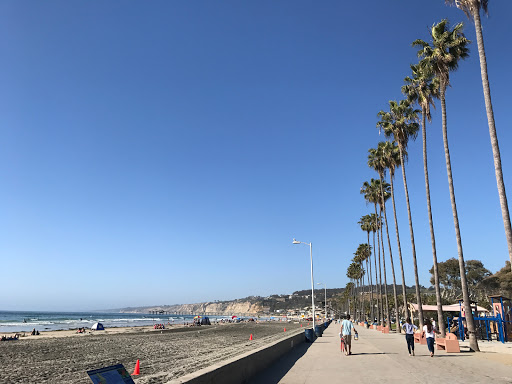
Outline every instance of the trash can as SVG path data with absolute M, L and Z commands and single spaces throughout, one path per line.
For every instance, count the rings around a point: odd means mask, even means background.
M 308 329 L 305 329 L 305 334 L 306 342 L 313 342 L 315 339 L 315 334 L 312 328 Z
M 322 337 L 323 331 L 323 326 L 319 325 L 316 325 L 314 329 L 314 332 L 317 337 Z

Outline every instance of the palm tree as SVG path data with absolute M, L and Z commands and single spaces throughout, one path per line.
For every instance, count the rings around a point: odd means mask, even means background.
M 364 296 L 363 292 L 364 280 L 365 271 L 363 265 L 364 259 L 365 261 L 365 256 L 363 252 L 362 251 L 361 245 L 364 247 L 367 244 L 360 244 L 354 254 L 353 262 L 355 262 L 359 265 L 361 272 L 361 273 L 360 277 L 358 281 L 359 287 L 359 296 L 361 297 L 360 302 L 360 315 L 364 314 Z
M 352 259 L 352 263 L 357 263 L 359 266 L 360 264 L 360 259 L 357 253 L 357 249 L 355 253 L 354 252 L 354 256 Z M 356 281 L 356 292 L 358 296 L 360 296 L 361 288 L 360 282 L 358 278 Z M 360 297 L 359 302 L 358 310 L 360 310 L 361 306 L 361 299 Z M 356 312 L 357 314 L 357 311 Z
M 389 306 L 388 299 L 387 284 L 386 271 L 385 258 L 385 254 L 383 236 L 382 210 L 383 208 L 382 204 L 382 200 L 379 195 L 379 217 L 378 221 L 379 225 L 381 246 L 382 252 L 382 262 L 384 274 L 384 300 L 383 307 L 385 304 L 385 308 L 383 313 L 386 317 L 386 324 L 389 325 L 390 318 L 389 313 Z M 380 267 L 380 263 L 381 259 L 379 254 L 379 269 Z M 381 282 L 382 285 L 382 279 Z
M 389 310 L 387 292 L 387 284 L 385 264 L 384 247 L 380 245 L 383 244 L 382 227 L 382 211 L 380 214 L 377 226 L 378 234 L 377 238 L 380 238 L 379 247 L 379 270 L 380 294 L 382 295 L 382 288 L 381 265 L 381 248 L 382 250 L 382 256 L 384 272 L 384 283 L 385 311 L 383 311 L 383 318 L 380 325 L 383 325 L 384 315 L 386 315 L 386 321 L 389 322 Z M 368 164 L 371 168 L 373 168 L 379 172 L 380 180 L 375 180 L 372 184 L 373 188 L 375 188 L 375 193 L 377 196 L 377 203 L 381 206 L 382 195 L 383 191 L 381 173 L 378 171 L 381 169 L 380 164 L 377 158 L 373 156 L 373 149 L 369 149 Z M 382 303 L 382 296 L 381 300 Z
M 394 177 L 396 168 L 400 165 L 400 152 L 396 144 L 386 140 L 383 144 L 379 144 L 383 160 L 390 173 L 390 188 L 393 210 L 396 233 L 399 258 L 401 270 L 403 303 L 404 313 L 404 318 L 410 317 L 407 303 L 406 290 L 405 275 L 403 265 L 399 232 L 396 212 L 396 208 L 394 196 Z M 403 153 L 405 158 L 407 157 L 407 153 L 404 148 Z M 389 234 L 388 239 L 389 241 Z
M 382 279 L 381 256 L 381 242 L 380 240 L 381 236 L 382 222 L 380 217 L 375 213 L 375 218 L 374 225 L 377 232 L 378 257 L 378 263 L 379 279 L 378 292 L 380 300 L 379 309 L 381 315 L 380 320 L 381 326 L 384 326 L 384 320 L 385 318 L 382 287 Z M 373 187 L 377 196 L 377 199 L 379 199 L 378 191 L 380 188 L 378 185 L 374 184 Z M 379 180 L 375 180 L 376 183 Z
M 468 56 L 469 50 L 467 46 L 469 42 L 462 33 L 463 23 L 459 23 L 450 31 L 447 20 L 443 20 L 439 23 L 434 25 L 431 30 L 432 46 L 428 43 L 422 40 L 416 40 L 412 45 L 420 47 L 418 57 L 422 58 L 420 65 L 426 67 L 431 67 L 440 82 L 440 96 L 442 111 L 442 127 L 446 164 L 451 202 L 457 243 L 461 283 L 470 343 L 470 348 L 475 351 L 479 351 L 478 344 L 475 332 L 475 326 L 471 309 L 464 262 L 462 244 L 455 198 L 447 133 L 446 108 L 445 94 L 447 86 L 450 84 L 449 79 L 450 72 L 457 69 L 459 60 L 464 59 Z
M 370 258 L 371 254 L 371 248 L 369 244 L 364 243 L 359 245 L 357 250 L 356 253 L 358 254 L 362 261 L 366 263 L 366 270 L 368 270 L 368 259 Z M 370 285 L 370 279 L 371 271 L 367 276 L 368 284 L 368 288 Z M 363 278 L 363 282 L 364 284 L 364 280 Z M 370 265 L 371 267 L 371 262 Z
M 363 231 L 367 232 L 367 243 L 369 251 L 370 252 L 367 259 L 369 259 L 370 259 L 369 268 L 368 270 L 368 260 L 367 261 L 367 269 L 369 272 L 368 277 L 369 281 L 370 295 L 370 311 L 372 319 L 373 321 L 374 317 L 374 307 L 373 300 L 374 302 L 373 293 L 373 283 L 372 279 L 371 260 L 370 258 L 371 254 L 371 249 L 369 237 L 372 230 L 371 219 L 371 215 L 364 215 L 358 223 Z
M 389 184 L 384 182 L 386 184 L 384 188 L 384 194 L 379 200 L 380 215 L 381 227 L 381 241 L 383 261 L 384 281 L 386 305 L 386 314 L 388 321 L 388 325 L 390 325 L 389 307 L 388 300 L 387 282 L 386 275 L 386 269 L 385 256 L 384 245 L 383 228 L 384 226 L 382 222 L 382 214 L 385 209 L 385 202 L 390 198 L 390 194 L 389 190 L 390 188 Z M 388 235 L 388 245 L 390 247 L 389 238 L 389 232 L 387 231 Z M 394 286 L 394 292 L 396 292 L 396 286 Z M 390 251 L 391 256 L 391 248 L 389 247 Z M 387 226 L 386 229 L 387 230 Z
M 346 306 L 348 302 L 348 313 L 350 313 L 351 304 L 351 300 L 350 298 L 353 291 L 353 286 L 354 286 L 353 282 L 349 282 L 347 283 L 342 295 L 341 301 L 345 303 Z M 347 272 L 347 277 L 349 274 L 347 270 Z
M 360 193 L 364 195 L 366 202 L 374 204 L 375 212 L 370 215 L 370 224 L 373 234 L 374 263 L 375 271 L 377 304 L 378 319 L 381 319 L 382 308 L 381 305 L 381 298 L 380 288 L 377 269 L 377 255 L 375 251 L 375 235 L 377 232 L 377 212 L 378 194 L 375 185 L 376 180 L 372 178 L 370 182 L 364 182 L 362 187 Z
M 434 278 L 437 306 L 438 322 L 440 326 L 441 337 L 445 337 L 445 324 L 443 320 L 443 315 L 439 280 L 435 238 L 431 206 L 429 181 L 427 157 L 426 122 L 426 118 L 431 123 L 430 105 L 434 106 L 433 98 L 439 96 L 439 83 L 438 78 L 434 77 L 432 69 L 425 65 L 421 67 L 418 65 L 411 65 L 412 77 L 407 76 L 404 80 L 406 85 L 402 86 L 402 91 L 411 103 L 416 103 L 421 107 L 422 117 L 421 123 L 422 127 L 423 159 L 427 203 L 432 249 Z
M 390 112 L 379 111 L 378 116 L 382 119 L 377 123 L 377 127 L 384 130 L 386 137 L 393 136 L 399 148 L 404 188 L 405 192 L 408 215 L 413 260 L 415 276 L 416 290 L 420 327 L 423 327 L 423 313 L 419 282 L 414 235 L 407 184 L 404 160 L 404 152 L 410 139 L 415 139 L 419 128 L 417 121 L 417 110 L 413 109 L 410 102 L 406 100 L 402 100 L 398 103 L 394 101 L 389 102 Z
M 387 168 L 386 164 L 386 160 L 383 154 L 383 148 L 386 144 L 386 142 L 379 142 L 377 149 L 370 149 L 368 157 L 368 165 L 378 172 L 381 184 L 380 196 L 379 203 L 385 202 L 391 195 L 390 190 L 390 185 L 384 181 L 385 172 Z M 395 308 L 395 318 L 397 322 L 399 318 L 398 307 L 398 301 L 396 287 L 396 280 L 389 232 L 386 209 L 385 208 L 385 204 L 381 204 L 384 214 L 384 221 L 386 228 L 388 245 L 393 279 L 393 289 Z M 383 262 L 385 281 L 385 288 L 386 300 L 387 298 L 387 286 L 386 275 L 385 258 L 383 258 Z M 389 307 L 386 311 L 388 320 L 389 322 Z M 399 334 L 401 331 L 400 327 L 397 327 Z
M 361 266 L 357 263 L 353 261 L 349 266 L 347 270 L 347 277 L 355 282 L 356 282 L 361 279 L 362 271 Z M 357 308 L 356 289 L 353 290 L 354 302 L 354 319 L 357 319 Z
M 472 17 L 474 21 L 480 62 L 482 82 L 488 123 L 491 142 L 493 154 L 495 171 L 499 196 L 507 241 L 511 268 L 512 270 L 512 231 L 507 199 L 503 177 L 501 162 L 501 158 L 495 124 L 490 92 L 490 87 L 488 78 L 486 58 L 481 24 L 480 13 L 481 8 L 487 14 L 488 0 L 444 0 L 448 4 L 454 4 L 459 8 L 463 10 L 468 17 Z

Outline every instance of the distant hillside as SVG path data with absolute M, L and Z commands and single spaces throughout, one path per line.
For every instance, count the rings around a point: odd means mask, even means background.
M 139 307 L 129 307 L 116 310 L 122 313 L 148 313 L 156 311 L 162 311 L 170 313 L 195 314 L 204 313 L 211 313 L 229 315 L 236 313 L 243 314 L 261 315 L 279 313 L 310 308 L 311 304 L 311 290 L 296 291 L 291 294 L 276 294 L 265 297 L 257 296 L 251 296 L 239 299 L 224 301 L 204 302 L 200 303 L 188 304 L 159 305 Z M 316 305 L 325 306 L 325 289 L 316 289 L 314 292 Z M 332 298 L 342 294 L 345 288 L 329 288 L 326 293 L 328 303 Z M 421 293 L 433 293 L 433 287 L 429 288 L 421 287 Z M 406 287 L 407 294 L 415 292 L 414 287 Z M 392 293 L 392 285 L 388 285 L 388 292 Z M 398 291 L 401 292 L 401 286 Z

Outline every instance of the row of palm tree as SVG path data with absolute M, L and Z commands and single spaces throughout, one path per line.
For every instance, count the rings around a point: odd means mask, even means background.
M 418 48 L 419 63 L 411 66 L 411 76 L 407 76 L 401 89 L 406 98 L 399 101 L 389 101 L 389 111 L 379 111 L 377 127 L 388 138 L 393 140 L 379 143 L 377 147 L 369 150 L 368 165 L 378 173 L 380 179 L 364 183 L 361 189 L 366 201 L 374 205 L 374 213 L 362 217 L 359 223 L 363 231 L 367 232 L 367 244 L 368 256 L 360 257 L 359 246 L 353 263 L 351 276 L 361 283 L 364 273 L 363 262 L 368 260 L 371 255 L 369 233 L 373 231 L 373 246 L 378 317 L 381 323 L 390 319 L 389 313 L 383 233 L 382 228 L 386 227 L 387 239 L 393 279 L 395 317 L 399 318 L 395 275 L 385 203 L 390 196 L 392 201 L 397 242 L 402 278 L 403 316 L 408 317 L 407 297 L 405 290 L 405 279 L 395 203 L 393 182 L 396 169 L 401 166 L 410 233 L 419 321 L 422 327 L 424 320 L 420 291 L 413 226 L 405 167 L 408 143 L 417 137 L 421 120 L 425 185 L 430 229 L 437 308 L 440 330 L 443 337 L 445 333 L 440 291 L 434 228 L 430 199 L 426 134 L 427 122 L 431 122 L 430 106 L 434 106 L 434 98 L 441 101 L 443 139 L 450 197 L 455 229 L 462 289 L 470 346 L 475 351 L 479 350 L 475 333 L 475 326 L 470 306 L 470 301 L 466 277 L 461 236 L 459 226 L 447 133 L 446 91 L 450 83 L 450 73 L 457 69 L 460 61 L 468 57 L 470 41 L 462 34 L 463 23 L 459 23 L 450 30 L 448 20 L 443 20 L 430 28 L 431 41 L 415 40 L 411 45 Z M 480 19 L 480 10 L 487 12 L 488 0 L 446 0 L 446 4 L 455 5 L 475 20 L 486 108 L 493 152 L 495 169 L 499 195 L 509 252 L 509 257 L 512 262 L 512 233 L 501 167 L 500 153 L 494 123 Z M 370 308 L 374 317 L 373 284 L 369 281 L 370 293 Z M 382 292 L 381 265 L 381 252 L 384 272 L 385 293 Z M 390 177 L 390 185 L 384 180 L 388 170 Z M 383 309 L 382 298 L 383 294 L 386 302 Z M 377 244 L 374 240 L 377 233 Z M 377 256 L 379 265 L 377 269 Z

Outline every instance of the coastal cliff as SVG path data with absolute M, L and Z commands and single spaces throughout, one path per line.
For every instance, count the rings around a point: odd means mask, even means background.
M 209 302 L 190 304 L 163 305 L 159 306 L 154 306 L 131 308 L 126 308 L 120 309 L 120 313 L 146 313 L 156 311 L 164 311 L 170 313 L 184 313 L 188 314 L 209 313 L 224 314 L 229 315 L 235 313 L 256 314 L 264 312 L 261 303 L 253 303 L 249 301 L 234 301 L 232 302 Z

